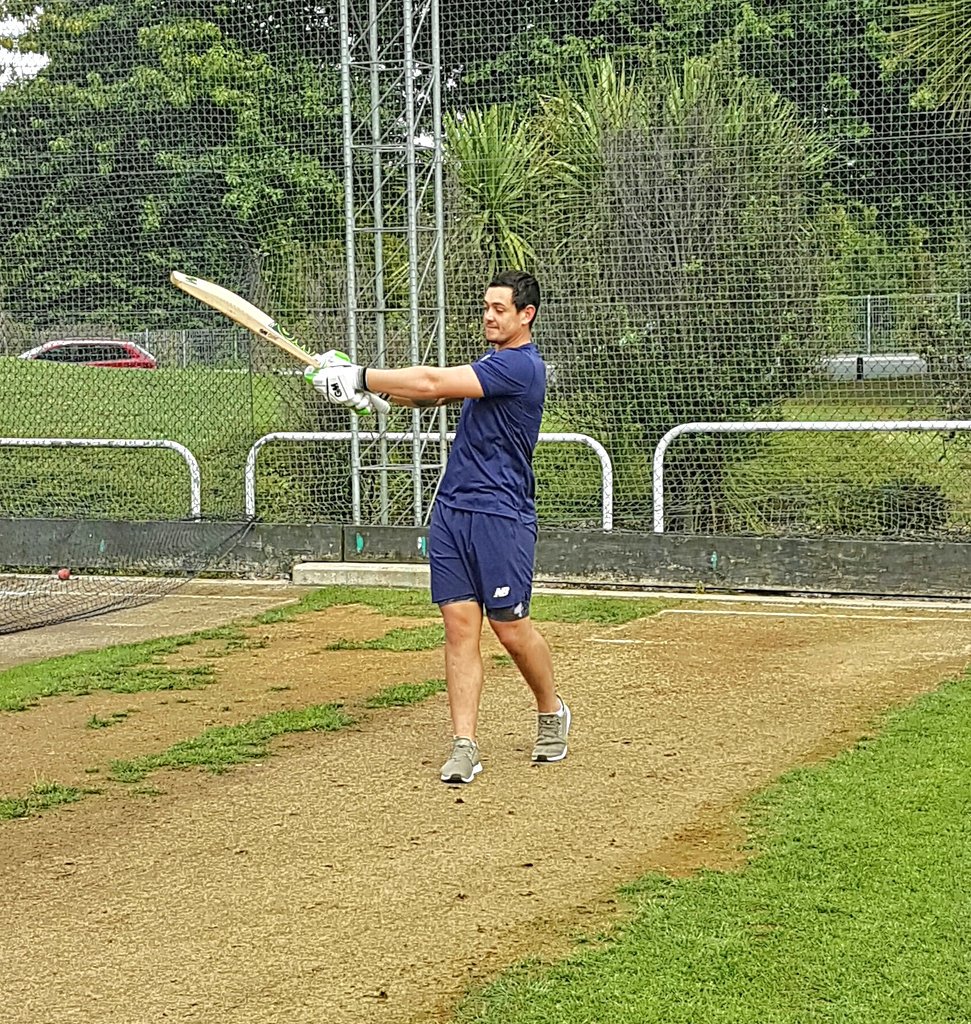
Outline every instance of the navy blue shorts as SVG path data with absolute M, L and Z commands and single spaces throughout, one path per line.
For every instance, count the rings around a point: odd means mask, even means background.
M 428 537 L 432 602 L 440 605 L 458 601 L 475 600 L 493 619 L 516 619 L 528 616 L 531 593 L 537 530 L 535 525 L 491 514 L 455 509 L 436 502 L 432 515 Z

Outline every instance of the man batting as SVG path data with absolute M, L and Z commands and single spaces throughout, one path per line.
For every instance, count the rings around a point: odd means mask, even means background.
M 393 404 L 425 408 L 462 400 L 463 405 L 455 437 L 433 510 L 428 537 L 432 601 L 440 607 L 445 627 L 445 671 L 453 734 L 452 751 L 440 771 L 443 783 L 471 783 L 482 767 L 475 735 L 484 676 L 480 645 L 483 613 L 534 695 L 537 709 L 537 737 L 532 753 L 533 762 L 559 762 L 567 756 L 570 710 L 556 693 L 550 648 L 529 617 L 537 526 L 532 459 L 540 428 L 546 388 L 546 367 L 531 336 L 540 301 L 539 284 L 532 275 L 518 270 L 498 274 L 486 288 L 483 304 L 483 330 L 492 350 L 473 363 L 454 367 L 413 366 L 399 369 L 363 368 L 354 364 L 326 367 L 313 375 L 314 386 L 332 403 L 358 409 L 371 393 L 385 395 Z

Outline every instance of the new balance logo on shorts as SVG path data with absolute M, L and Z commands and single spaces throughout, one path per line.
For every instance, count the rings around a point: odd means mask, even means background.
M 503 587 L 497 587 L 493 595 L 493 598 L 499 598 L 508 597 L 510 590 L 510 586 L 505 586 Z

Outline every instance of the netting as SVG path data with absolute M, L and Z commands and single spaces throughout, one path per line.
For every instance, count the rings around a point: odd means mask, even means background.
M 168 286 L 172 268 L 222 283 L 275 315 L 311 348 L 352 347 L 364 363 L 463 362 L 484 350 L 478 318 L 482 291 L 495 269 L 519 265 L 536 272 L 544 289 L 536 337 L 552 369 L 543 431 L 586 434 L 604 446 L 612 460 L 614 529 L 655 529 L 654 447 L 674 425 L 697 422 L 951 420 L 971 418 L 967 107 L 961 37 L 937 7 L 971 12 L 971 4 L 902 6 L 881 0 L 657 2 L 566 0 L 305 4 L 56 0 L 40 5 L 0 0 L 5 45 L 0 93 L 0 437 L 166 439 L 185 446 L 200 463 L 200 518 L 229 523 L 246 518 L 244 466 L 250 446 L 270 431 L 352 431 L 348 416 L 323 406 L 286 358 Z M 964 539 L 969 523 L 968 429 L 684 435 L 665 455 L 665 531 Z M 455 411 L 420 414 L 396 410 L 382 426 L 418 440 L 268 444 L 256 464 L 257 515 L 274 522 L 424 523 L 444 452 L 426 433 L 454 428 Z M 0 448 L 0 518 L 176 522 L 192 514 L 188 470 L 173 450 Z M 595 528 L 601 523 L 602 468 L 588 447 L 546 444 L 536 454 L 541 525 Z M 86 366 L 92 351 L 130 361 L 148 352 L 156 369 Z

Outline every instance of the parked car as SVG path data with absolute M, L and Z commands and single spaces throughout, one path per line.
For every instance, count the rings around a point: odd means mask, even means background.
M 40 360 L 60 363 L 117 368 L 157 369 L 157 361 L 151 353 L 132 342 L 108 338 L 86 339 L 55 339 L 22 353 L 19 358 L 30 360 Z

